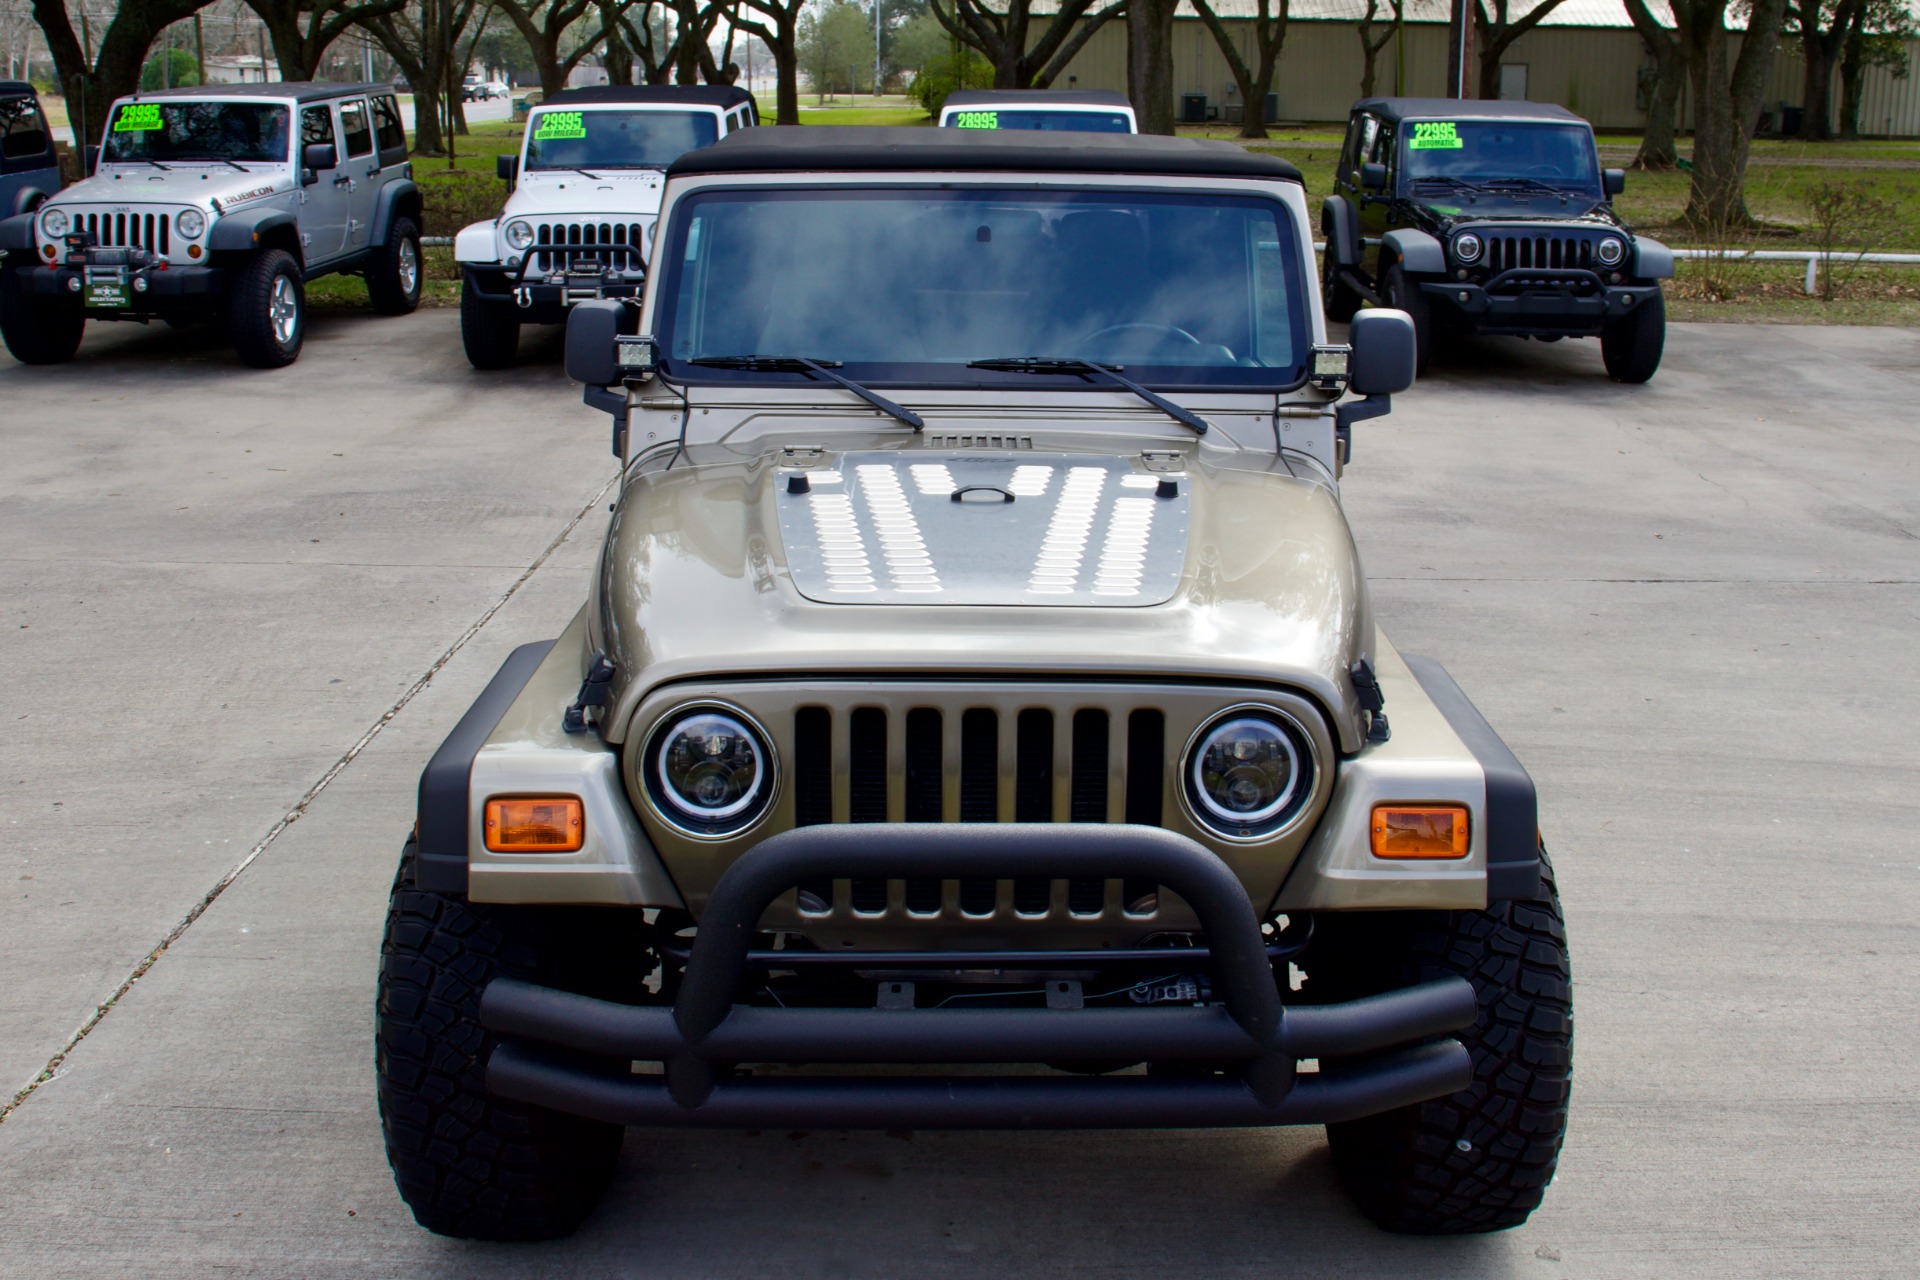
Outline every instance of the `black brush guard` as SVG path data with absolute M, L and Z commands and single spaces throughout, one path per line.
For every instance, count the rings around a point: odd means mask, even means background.
M 1286 1006 L 1253 906 L 1227 864 L 1188 838 L 1151 827 L 1088 824 L 878 824 L 810 827 L 773 836 L 740 858 L 717 883 L 700 923 L 673 1007 L 626 1006 L 502 977 L 482 995 L 481 1022 L 501 1039 L 488 1064 L 487 1085 L 496 1096 L 608 1122 L 673 1127 L 894 1129 L 1246 1127 L 1338 1122 L 1458 1092 L 1471 1082 L 1471 1059 L 1459 1041 L 1441 1038 L 1474 1023 L 1474 988 L 1463 978 L 1449 978 L 1343 1004 Z M 1192 907 L 1204 927 L 1219 1006 L 1076 1009 L 782 1009 L 736 1006 L 760 918 L 775 899 L 803 880 L 818 878 L 1140 878 L 1164 884 Z M 756 1076 L 733 1073 L 740 1063 L 879 1064 L 1039 1063 L 1142 1060 L 1222 1071 L 1140 1076 Z M 1296 1072 L 1304 1058 L 1339 1060 L 1312 1074 Z M 634 1075 L 634 1061 L 661 1061 L 662 1074 Z M 1034 952 L 1032 967 L 1048 967 L 1048 952 Z

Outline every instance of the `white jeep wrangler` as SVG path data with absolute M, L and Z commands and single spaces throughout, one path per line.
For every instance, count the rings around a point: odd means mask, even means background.
M 522 323 L 563 324 L 570 306 L 585 299 L 639 297 L 666 167 L 679 156 L 759 122 L 754 98 L 742 89 L 726 86 L 603 86 L 563 91 L 532 110 L 520 154 L 498 156 L 498 173 L 513 191 L 498 218 L 466 227 L 455 240 L 455 255 L 463 270 L 461 315 L 464 350 L 475 368 L 492 371 L 513 365 Z

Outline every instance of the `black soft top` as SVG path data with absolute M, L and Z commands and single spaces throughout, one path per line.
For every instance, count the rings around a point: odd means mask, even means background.
M 1025 106 L 1085 106 L 1117 110 L 1130 110 L 1131 104 L 1126 95 L 1113 91 L 1087 90 L 978 90 L 952 92 L 946 97 L 943 108 L 979 108 Z
M 1229 142 L 1148 135 L 951 130 L 906 126 L 801 126 L 759 128 L 729 134 L 715 145 L 683 154 L 668 168 L 668 175 L 871 171 L 876 172 L 931 171 L 997 172 L 1016 171 L 1224 177 L 1301 181 L 1300 173 L 1289 161 L 1248 151 Z
M 0 95 L 5 97 L 22 96 L 34 93 L 34 88 L 30 83 L 5 80 L 0 80 Z
M 251 98 L 274 100 L 291 99 L 302 102 L 358 95 L 392 95 L 397 92 L 391 83 L 254 82 L 250 83 L 219 84 L 141 92 L 128 95 L 130 99 L 142 101 L 153 100 Z
M 561 90 L 535 105 L 542 108 L 556 105 L 659 104 L 694 105 L 728 109 L 741 105 L 752 105 L 755 101 L 751 94 L 738 87 L 722 85 L 644 86 L 604 85 Z
M 1389 120 L 1415 119 L 1472 120 L 1527 120 L 1562 123 L 1588 123 L 1584 118 L 1559 105 L 1507 100 L 1465 100 L 1438 98 L 1373 98 L 1359 101 L 1354 106 L 1353 111 L 1365 111 Z

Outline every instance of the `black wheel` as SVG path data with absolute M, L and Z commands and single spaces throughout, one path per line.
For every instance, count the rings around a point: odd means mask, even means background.
M 66 362 L 74 356 L 82 340 L 86 321 L 84 309 L 77 301 L 55 296 L 36 297 L 28 292 L 17 270 L 0 270 L 0 335 L 10 353 L 22 363 L 32 365 L 52 365 Z
M 1429 307 L 1425 296 L 1400 264 L 1396 263 L 1387 270 L 1385 277 L 1386 295 L 1392 307 L 1406 312 L 1413 321 L 1416 343 L 1416 376 L 1424 376 L 1427 372 L 1432 344 L 1432 321 Z
M 463 282 L 461 297 L 461 333 L 466 354 L 473 367 L 482 370 L 501 370 L 511 367 L 516 359 L 520 325 L 517 311 L 511 303 L 490 300 L 477 293 L 470 279 Z
M 1647 382 L 1659 368 L 1664 348 L 1665 323 L 1663 294 L 1657 293 L 1624 316 L 1607 324 L 1601 338 L 1603 360 L 1608 375 L 1615 381 L 1631 384 Z
M 1497 904 L 1485 911 L 1319 916 L 1320 932 L 1307 959 L 1311 999 L 1345 999 L 1454 973 L 1471 979 L 1479 996 L 1477 1025 L 1459 1036 L 1473 1058 L 1474 1080 L 1466 1091 L 1420 1105 L 1326 1127 L 1335 1167 L 1346 1189 L 1368 1216 L 1387 1230 L 1428 1235 L 1498 1231 L 1522 1224 L 1540 1203 L 1554 1172 L 1567 1125 L 1573 1025 L 1568 955 L 1554 876 L 1542 850 L 1542 898 Z
M 422 291 L 423 269 L 419 228 L 411 218 L 399 217 L 392 222 L 386 243 L 378 249 L 368 267 L 366 276 L 373 310 L 382 315 L 405 315 L 417 309 Z
M 282 249 L 264 249 L 242 260 L 231 272 L 227 303 L 229 339 L 243 362 L 258 369 L 287 367 L 299 357 L 304 338 L 304 291 L 301 270 L 292 255 Z
M 1330 255 L 1323 255 L 1322 284 L 1323 307 L 1327 321 L 1344 323 L 1349 322 L 1360 309 L 1362 302 L 1360 295 L 1340 279 L 1337 268 Z
M 504 974 L 533 979 L 543 975 L 540 919 L 526 908 L 491 907 L 416 888 L 413 878 L 414 845 L 407 844 L 392 892 L 383 944 L 376 1013 L 377 1095 L 386 1148 L 399 1192 L 421 1226 L 442 1235 L 495 1240 L 536 1240 L 568 1235 L 590 1214 L 612 1176 L 623 1136 L 623 1128 L 495 1099 L 484 1089 L 484 1069 L 495 1042 L 478 1021 L 479 998 L 490 979 Z

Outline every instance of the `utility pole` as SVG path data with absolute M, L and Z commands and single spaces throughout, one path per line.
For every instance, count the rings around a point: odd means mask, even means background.
M 873 95 L 877 98 L 881 93 L 881 75 L 882 61 L 881 48 L 882 26 L 882 0 L 873 0 L 875 43 L 875 51 L 873 85 Z
M 207 76 L 201 15 L 196 12 L 193 18 L 193 25 L 197 66 L 200 83 L 204 86 L 207 82 Z
M 1448 51 L 1449 55 L 1448 96 L 1455 99 L 1468 99 L 1473 56 L 1473 42 L 1472 21 L 1474 0 L 1452 0 Z

